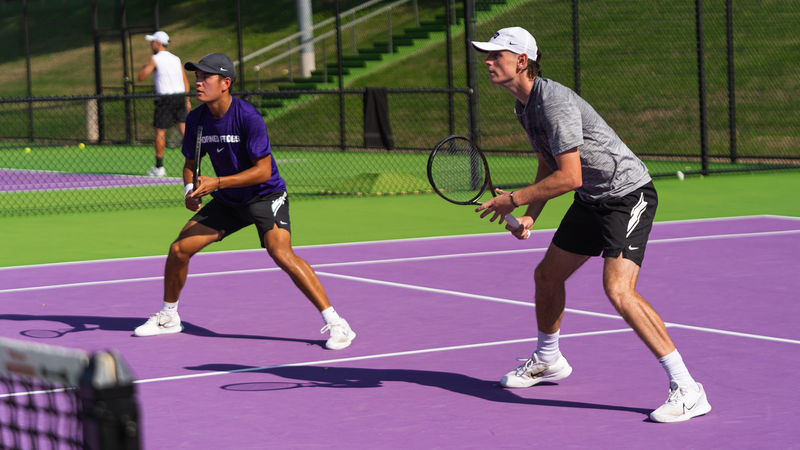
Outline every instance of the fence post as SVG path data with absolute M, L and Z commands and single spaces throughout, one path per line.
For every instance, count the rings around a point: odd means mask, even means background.
M 708 175 L 709 171 L 708 162 L 707 120 L 707 114 L 704 61 L 704 41 L 702 0 L 696 0 L 696 21 L 697 43 L 698 71 L 699 99 L 701 153 L 702 175 Z
M 445 8 L 446 42 L 447 77 L 447 83 L 448 89 L 453 89 L 452 59 L 451 38 L 451 26 L 449 18 L 451 14 L 450 5 L 451 0 L 444 0 Z M 448 92 L 448 109 L 449 135 L 454 135 L 454 111 L 453 92 Z
M 313 43 L 314 32 L 313 25 L 312 0 L 295 0 L 298 26 L 298 30 L 301 34 L 298 38 L 298 45 L 300 48 L 298 55 L 299 59 L 300 73 L 301 77 L 305 78 L 311 76 L 312 72 L 316 70 L 315 63 L 315 47 Z
M 153 0 L 153 4 L 154 24 L 154 32 L 159 30 L 160 29 L 159 20 L 159 0 Z
M 733 164 L 737 161 L 736 133 L 736 121 L 735 108 L 736 104 L 735 100 L 734 65 L 733 26 L 732 19 L 732 0 L 726 0 L 727 41 L 728 53 L 728 83 L 729 105 L 730 148 L 730 159 Z
M 346 150 L 346 127 L 345 104 L 343 89 L 343 76 L 342 53 L 341 30 L 340 5 L 340 0 L 335 0 L 336 36 L 338 81 L 339 89 L 340 124 L 340 146 L 342 150 Z
M 22 0 L 23 20 L 24 49 L 26 60 L 26 71 L 27 93 L 29 100 L 32 96 L 32 83 L 31 74 L 30 51 L 29 39 L 28 20 L 28 15 L 27 0 Z M 30 142 L 34 140 L 33 104 L 33 103 L 29 101 L 28 106 L 29 138 Z
M 240 0 L 236 0 L 236 14 L 237 28 L 238 58 L 239 62 L 238 73 L 236 74 L 239 81 L 240 91 L 245 91 L 245 76 L 244 61 L 242 60 L 243 56 L 242 30 L 241 15 L 241 11 Z
M 120 12 L 120 33 L 122 49 L 123 77 L 123 93 L 125 96 L 124 104 L 125 114 L 125 121 L 126 143 L 132 143 L 131 112 L 131 101 L 128 96 L 129 92 L 129 87 L 130 77 L 128 76 L 127 33 L 126 8 L 125 0 L 119 0 Z
M 580 56 L 579 51 L 580 47 L 579 34 L 579 9 L 578 4 L 579 0 L 573 0 L 573 63 L 575 92 L 580 96 Z
M 101 53 L 98 20 L 98 13 L 97 0 L 92 0 L 92 7 L 93 42 L 94 46 L 95 84 L 95 92 L 98 96 L 102 95 Z M 96 127 L 98 131 L 97 138 L 97 142 L 104 141 L 104 124 L 103 103 L 101 99 L 97 99 Z
M 85 138 L 87 142 L 95 143 L 99 141 L 98 116 L 98 99 L 87 99 L 85 109 L 86 133 Z
M 469 91 L 469 121 L 470 139 L 480 147 L 479 110 L 478 88 L 475 70 L 475 60 L 471 42 L 474 36 L 474 15 L 473 0 L 463 0 L 464 5 L 465 43 L 466 48 L 467 80 L 467 84 Z

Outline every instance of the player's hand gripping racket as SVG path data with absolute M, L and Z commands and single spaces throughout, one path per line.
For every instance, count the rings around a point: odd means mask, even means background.
M 427 171 L 429 181 L 435 192 L 449 202 L 460 205 L 480 205 L 479 200 L 488 189 L 494 198 L 497 194 L 492 184 L 487 160 L 477 145 L 462 136 L 453 135 L 444 139 L 437 144 L 429 156 Z M 508 214 L 503 218 L 511 227 L 518 228 L 520 224 L 512 214 Z M 530 233 L 526 231 L 523 239 L 527 239 Z

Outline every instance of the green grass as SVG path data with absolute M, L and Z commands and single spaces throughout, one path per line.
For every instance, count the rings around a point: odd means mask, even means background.
M 20 217 L 0 217 L 3 238 L 0 242 L 0 267 L 8 266 L 142 256 L 165 255 L 170 244 L 192 213 L 182 208 L 163 208 L 148 210 Z M 293 245 L 308 245 L 478 233 L 502 232 L 498 225 L 478 218 L 473 208 L 449 204 L 435 195 L 408 195 L 402 196 L 359 198 L 333 198 L 315 201 L 291 202 Z M 675 179 L 655 180 L 660 197 L 656 221 L 663 221 L 770 214 L 800 217 L 800 200 L 792 193 L 800 190 L 800 172 L 768 173 L 688 177 L 682 182 Z M 209 251 L 248 249 L 259 248 L 254 229 L 250 227 L 209 247 Z M 571 201 L 571 193 L 548 203 L 535 229 L 551 229 L 556 227 Z

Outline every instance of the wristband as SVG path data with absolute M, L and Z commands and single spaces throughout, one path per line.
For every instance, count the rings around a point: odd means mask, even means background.
M 514 192 L 510 192 L 509 196 L 512 204 L 515 208 L 518 207 L 518 206 L 514 200 L 513 195 Z
M 186 197 L 187 196 L 189 192 L 193 190 L 193 183 L 188 183 L 190 184 L 185 185 L 184 190 L 184 197 Z

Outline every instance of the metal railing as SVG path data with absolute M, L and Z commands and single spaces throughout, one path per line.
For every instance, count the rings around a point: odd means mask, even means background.
M 399 0 L 358 18 L 354 17 L 356 12 L 378 3 L 378 0 L 374 0 L 339 15 L 340 17 L 352 15 L 352 20 L 340 26 L 340 31 L 352 30 L 352 47 L 353 53 L 357 53 L 355 26 L 382 14 L 387 13 L 388 52 L 392 53 L 392 37 L 391 14 L 392 10 L 407 3 L 412 2 L 415 22 L 418 27 L 419 23 L 417 0 Z M 291 47 L 291 41 L 306 33 L 302 31 L 294 34 L 256 52 L 243 59 L 244 61 L 267 51 L 288 43 L 290 49 L 280 54 L 254 66 L 257 79 L 261 70 L 277 62 L 290 57 L 302 50 L 302 46 Z M 306 45 L 315 44 L 337 34 L 337 30 L 333 29 L 303 44 Z M 334 21 L 337 17 L 333 17 L 316 25 L 311 29 L 317 29 Z M 323 67 L 325 63 L 325 55 L 323 55 Z M 289 74 L 293 73 L 290 69 Z

